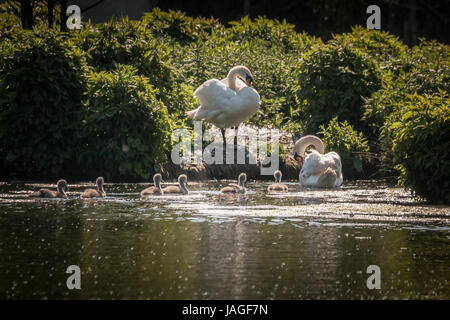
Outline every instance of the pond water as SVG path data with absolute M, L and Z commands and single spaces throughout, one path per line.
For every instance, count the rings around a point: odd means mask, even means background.
M 0 298 L 7 299 L 362 299 L 450 299 L 450 206 L 430 206 L 420 202 L 401 189 L 373 181 L 346 182 L 339 190 L 306 190 L 291 182 L 289 194 L 269 194 L 265 191 L 269 183 L 260 181 L 247 183 L 249 193 L 244 196 L 223 196 L 217 191 L 224 182 L 211 181 L 201 183 L 189 182 L 190 194 L 186 196 L 171 195 L 142 199 L 139 194 L 148 184 L 106 184 L 107 198 L 82 200 L 77 197 L 89 184 L 69 185 L 69 200 L 37 200 L 26 197 L 30 191 L 54 185 L 30 184 L 23 186 L 0 185 Z M 81 270 L 81 290 L 69 290 L 66 285 L 68 265 L 78 265 Z M 381 272 L 381 289 L 368 290 L 366 283 L 369 265 L 378 265 Z

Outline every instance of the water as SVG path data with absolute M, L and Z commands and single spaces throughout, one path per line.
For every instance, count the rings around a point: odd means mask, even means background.
M 370 181 L 347 183 L 339 190 L 305 190 L 291 182 L 289 194 L 267 194 L 265 181 L 248 183 L 249 194 L 245 196 L 224 196 L 219 194 L 220 184 L 212 181 L 207 183 L 188 183 L 191 193 L 187 196 L 172 195 L 141 199 L 139 193 L 147 184 L 106 184 L 107 198 L 98 200 L 82 200 L 77 197 L 89 184 L 69 185 L 69 200 L 36 200 L 25 197 L 29 192 L 48 185 L 0 186 L 0 298 L 7 299 L 362 299 L 450 299 L 450 211 L 448 206 L 430 206 L 418 201 L 401 189 Z M 366 285 L 368 265 L 379 265 L 381 272 L 381 290 L 369 290 Z M 67 290 L 68 265 L 78 265 L 81 269 L 81 290 Z

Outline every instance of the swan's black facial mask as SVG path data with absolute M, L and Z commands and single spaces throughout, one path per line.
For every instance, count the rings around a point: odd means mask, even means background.
M 253 79 L 250 75 L 246 74 L 246 78 L 245 81 L 248 86 L 253 87 Z

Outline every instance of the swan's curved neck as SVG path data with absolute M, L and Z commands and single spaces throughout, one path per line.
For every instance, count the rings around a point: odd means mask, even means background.
M 180 182 L 179 185 L 181 190 L 183 194 L 188 194 L 188 190 L 186 186 L 185 182 Z
M 161 190 L 161 186 L 160 185 L 161 181 L 157 179 L 155 179 L 154 182 L 155 187 L 159 190 Z
M 58 193 L 63 194 L 61 195 L 66 195 L 66 194 L 62 185 L 57 185 L 57 189 Z
M 101 183 L 97 184 L 97 191 L 101 194 L 105 193 L 104 192 L 103 185 L 104 184 Z
M 319 153 L 324 154 L 325 149 L 323 143 L 320 138 L 319 138 L 315 136 L 309 135 L 303 137 L 296 142 L 295 145 L 294 149 L 296 153 L 300 156 L 304 156 L 307 148 L 308 147 L 312 145 Z
M 236 86 L 237 70 L 233 69 L 228 73 L 227 77 L 228 87 L 233 90 L 235 91 L 236 90 Z

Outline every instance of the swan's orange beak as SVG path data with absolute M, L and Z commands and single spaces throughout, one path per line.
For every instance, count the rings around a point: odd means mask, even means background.
M 297 162 L 297 166 L 301 171 L 303 164 L 303 157 L 299 155 L 296 153 L 295 152 L 294 158 Z
M 251 76 L 247 76 L 246 79 L 246 84 L 251 87 L 253 87 L 253 78 Z

